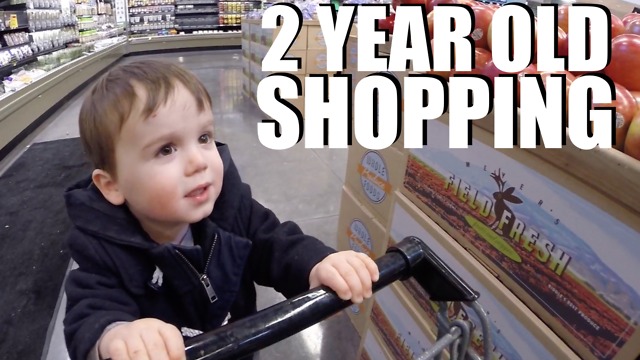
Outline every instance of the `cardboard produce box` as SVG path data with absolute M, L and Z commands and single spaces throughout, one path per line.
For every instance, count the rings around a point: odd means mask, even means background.
M 337 250 L 341 251 L 350 250 L 364 253 L 373 259 L 377 258 L 385 254 L 386 248 L 387 233 L 384 227 L 375 218 L 356 198 L 346 186 L 343 188 L 339 218 L 338 229 Z M 349 316 L 352 323 L 361 337 L 368 326 L 372 303 L 372 299 L 367 299 L 362 304 L 356 305 L 356 304 L 345 310 Z
M 640 259 L 640 222 L 636 213 L 581 182 L 569 174 L 534 155 L 520 149 L 493 149 L 493 134 L 474 126 L 472 132 L 475 139 L 469 149 L 449 149 L 449 129 L 446 116 L 439 121 L 430 121 L 428 129 L 428 146 L 421 149 L 409 149 L 407 169 L 402 192 L 423 211 L 473 254 L 584 359 L 634 359 L 640 352 L 640 333 L 637 329 L 640 316 L 640 282 L 637 270 Z
M 392 359 L 391 355 L 388 350 L 384 345 L 381 339 L 381 337 L 377 330 L 373 328 L 368 328 L 365 334 L 362 338 L 358 353 L 355 359 L 364 360 L 385 360 Z
M 412 360 L 418 358 L 435 343 L 435 336 L 431 331 L 429 324 L 423 319 L 417 318 L 409 305 L 407 304 L 406 300 L 398 291 L 398 284 L 394 283 L 378 291 L 375 296 L 371 313 L 371 328 L 377 330 L 386 349 L 391 356 L 389 359 L 400 360 Z
M 345 182 L 350 188 L 354 194 L 380 221 L 386 227 L 389 223 L 393 202 L 393 191 L 400 187 L 404 178 L 406 166 L 406 154 L 392 147 L 381 150 L 369 150 L 359 145 L 355 139 L 349 149 Z
M 241 35 L 243 40 L 251 41 L 250 35 L 251 33 L 251 26 L 249 22 L 245 19 L 243 19 L 241 23 Z
M 251 59 L 251 42 L 248 40 L 243 38 L 241 41 L 241 45 L 243 57 Z
M 262 29 L 262 19 L 243 19 L 242 28 L 243 38 L 247 38 L 244 31 L 248 31 L 248 39 L 254 43 L 265 45 L 270 47 L 276 37 L 277 37 L 281 27 L 278 27 L 274 29 Z M 300 32 L 289 49 L 294 50 L 305 50 L 307 47 L 307 26 L 302 25 Z M 304 24 L 308 22 L 303 22 Z
M 307 49 L 312 50 L 326 50 L 326 44 L 324 36 L 320 25 L 319 24 L 319 20 L 315 22 L 311 22 L 307 27 Z
M 338 230 L 338 248 L 342 250 L 352 250 L 364 253 L 375 259 L 385 254 L 387 247 L 387 230 L 380 222 L 360 201 L 346 184 L 343 188 L 339 215 Z
M 494 348 L 492 349 L 493 359 L 525 359 L 529 360 L 538 359 L 542 360 L 555 359 L 579 359 L 576 354 L 520 301 L 488 270 L 409 200 L 398 193 L 390 233 L 390 246 L 408 236 L 416 236 L 428 245 L 451 269 L 480 294 L 478 302 L 488 314 Z M 438 304 L 430 301 L 428 295 L 415 280 L 401 281 L 401 288 L 407 292 L 412 316 L 416 319 L 428 319 L 432 333 L 437 333 L 435 314 L 440 310 Z M 466 304 L 450 302 L 447 306 L 447 316 L 449 320 L 462 319 L 472 322 L 471 347 L 479 356 L 484 353 L 483 339 L 484 335 L 479 318 L 474 310 Z

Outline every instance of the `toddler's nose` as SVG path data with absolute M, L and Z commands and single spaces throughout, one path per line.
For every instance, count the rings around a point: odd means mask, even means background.
M 204 170 L 207 168 L 207 164 L 206 159 L 203 153 L 200 149 L 192 149 L 188 154 L 186 170 L 187 176 Z

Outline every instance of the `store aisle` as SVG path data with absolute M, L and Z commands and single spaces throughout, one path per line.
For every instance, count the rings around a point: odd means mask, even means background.
M 242 92 L 242 69 L 240 49 L 220 51 L 190 52 L 143 56 L 150 58 L 162 59 L 179 63 L 191 70 L 204 82 L 211 94 L 215 113 L 217 140 L 228 143 L 235 161 L 244 180 L 251 185 L 256 199 L 273 210 L 282 219 L 296 220 L 307 233 L 318 237 L 331 246 L 336 247 L 337 227 L 341 192 L 346 166 L 347 151 L 330 149 L 315 150 L 305 149 L 302 142 L 292 149 L 283 151 L 273 151 L 262 146 L 257 137 L 256 124 L 261 120 L 261 112 L 250 100 L 244 99 Z M 260 360 L 279 359 L 353 359 L 360 339 L 345 313 L 340 313 L 329 319 L 260 352 Z M 27 142 L 34 143 L 78 136 L 77 118 L 85 90 L 70 101 L 50 118 Z M 45 359 L 67 359 L 62 333 L 62 319 L 65 300 L 61 292 L 58 316 L 52 324 L 50 345 L 45 348 Z M 259 308 L 264 308 L 284 299 L 281 295 L 268 288 L 258 288 Z M 0 165 L 0 173 L 11 163 L 6 159 Z M 123 59 L 124 64 L 143 57 L 138 56 Z M 14 156 L 22 151 L 17 149 Z

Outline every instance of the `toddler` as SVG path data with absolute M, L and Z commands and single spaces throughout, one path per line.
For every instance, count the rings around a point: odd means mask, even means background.
M 184 338 L 206 332 L 256 312 L 256 292 L 254 283 L 272 288 L 289 298 L 322 284 L 331 288 L 343 299 L 358 303 L 372 296 L 372 282 L 379 278 L 376 263 L 364 254 L 351 251 L 338 252 L 306 234 L 294 222 L 281 222 L 274 213 L 253 199 L 250 187 L 242 182 L 227 145 L 215 141 L 215 128 L 210 97 L 204 86 L 194 75 L 177 65 L 147 60 L 117 66 L 101 77 L 85 99 L 79 117 L 81 140 L 94 169 L 90 176 L 67 189 L 65 196 L 68 214 L 73 226 L 68 241 L 70 254 L 79 267 L 70 272 L 65 284 L 67 302 L 64 331 L 70 359 L 185 359 Z

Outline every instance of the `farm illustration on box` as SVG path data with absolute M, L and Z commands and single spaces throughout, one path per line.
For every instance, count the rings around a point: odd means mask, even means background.
M 469 149 L 449 149 L 447 125 L 431 121 L 428 128 L 428 146 L 422 149 L 411 149 L 404 184 L 405 190 L 438 215 L 437 222 L 447 224 L 474 248 L 514 281 L 600 359 L 611 359 L 632 335 L 640 318 L 640 278 L 636 274 L 640 251 L 640 234 L 602 210 L 562 186 L 494 149 L 476 140 Z

